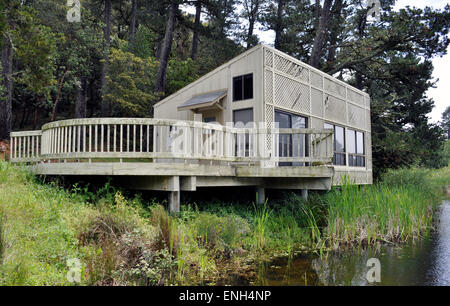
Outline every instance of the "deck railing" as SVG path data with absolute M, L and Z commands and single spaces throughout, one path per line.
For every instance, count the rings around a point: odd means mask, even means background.
M 158 119 L 100 118 L 96 119 L 78 119 L 55 122 L 44 125 L 41 131 L 11 133 L 11 162 L 42 162 L 55 160 L 69 162 L 80 162 L 96 160 L 121 162 L 125 159 L 138 160 L 152 162 L 164 160 L 198 160 L 268 164 L 281 163 L 295 163 L 292 165 L 310 165 L 331 163 L 333 154 L 332 143 L 332 130 L 320 129 L 291 129 L 263 128 L 263 124 L 250 128 L 239 128 L 198 122 Z

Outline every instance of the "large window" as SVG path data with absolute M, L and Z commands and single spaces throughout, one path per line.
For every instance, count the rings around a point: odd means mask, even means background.
M 279 157 L 303 157 L 308 156 L 308 139 L 307 135 L 303 134 L 279 134 Z M 303 129 L 308 127 L 308 119 L 304 117 L 293 114 L 275 110 L 275 121 L 280 129 Z M 280 163 L 279 166 L 304 166 L 304 163 Z
M 324 125 L 325 130 L 326 129 L 332 129 L 334 132 L 333 144 L 334 154 L 333 163 L 334 165 L 338 165 L 345 166 L 346 164 L 346 150 L 345 133 L 345 129 L 342 127 L 333 125 L 326 123 Z
M 253 99 L 253 74 L 249 74 L 245 75 L 236 77 L 233 78 L 233 101 L 239 101 L 244 100 Z
M 349 156 L 349 166 L 358 167 L 366 167 L 365 148 L 364 137 L 364 133 L 348 129 Z
M 238 110 L 233 111 L 233 119 L 235 127 L 240 128 L 252 128 L 254 119 L 253 116 L 253 107 L 248 109 L 244 109 Z M 247 133 L 245 134 L 235 134 L 235 141 L 236 145 L 235 148 L 236 152 L 236 156 L 241 157 L 248 157 L 250 153 L 250 137 Z

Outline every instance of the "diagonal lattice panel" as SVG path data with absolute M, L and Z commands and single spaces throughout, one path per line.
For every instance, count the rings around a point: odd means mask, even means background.
M 265 92 L 265 103 L 272 104 L 273 104 L 273 74 L 271 71 L 267 70 L 266 70 L 264 74 L 265 78 L 265 86 L 264 90 Z
M 285 58 L 278 55 L 275 55 L 275 59 L 274 68 L 277 70 L 287 74 L 297 79 L 304 80 L 302 81 L 309 82 L 309 71 L 307 68 L 300 65 L 290 60 Z
M 336 98 L 332 96 L 326 94 L 325 99 L 325 117 L 337 122 L 341 123 L 346 124 L 346 104 L 344 100 Z
M 323 117 L 323 109 L 324 111 L 323 102 L 323 92 L 318 90 L 314 88 L 312 88 L 311 96 L 312 102 L 312 108 L 311 113 L 316 116 L 321 117 Z
M 291 109 L 300 112 L 306 113 L 310 113 L 310 101 L 309 86 L 303 84 L 295 81 L 289 78 L 275 74 L 275 104 L 284 108 Z
M 325 80 L 324 87 L 326 91 L 334 95 L 341 97 L 345 99 L 346 97 L 346 90 L 345 86 L 342 85 L 337 82 L 331 80 L 327 78 L 325 78 Z
M 313 71 L 311 71 L 311 85 L 312 85 L 318 88 L 322 89 L 323 87 L 323 78 L 320 74 Z
M 349 101 L 356 103 L 361 106 L 363 106 L 365 105 L 364 98 L 362 94 L 358 93 L 351 89 L 348 89 L 347 95 L 348 95 L 347 97 Z
M 363 127 L 365 127 L 365 110 L 362 108 L 355 106 L 351 104 L 348 104 L 348 123 L 354 126 Z
M 272 51 L 266 49 L 264 54 L 265 60 L 265 65 L 271 68 L 273 67 L 273 52 L 270 52 Z

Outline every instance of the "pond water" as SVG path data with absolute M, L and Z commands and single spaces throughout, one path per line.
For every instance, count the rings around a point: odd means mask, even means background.
M 367 279 L 367 273 L 371 267 L 367 267 L 367 263 L 370 258 L 377 258 L 381 264 L 380 269 L 380 282 L 374 285 L 398 285 L 411 286 L 415 285 L 436 286 L 450 286 L 450 201 L 444 201 L 440 213 L 440 217 L 436 224 L 436 230 L 425 238 L 404 244 L 400 247 L 384 245 L 377 248 L 362 250 L 348 250 L 321 258 L 316 256 L 303 256 L 291 258 L 281 258 L 257 267 L 255 277 L 248 279 L 235 275 L 230 277 L 224 284 L 237 285 L 319 285 L 337 285 L 358 286 L 371 285 Z

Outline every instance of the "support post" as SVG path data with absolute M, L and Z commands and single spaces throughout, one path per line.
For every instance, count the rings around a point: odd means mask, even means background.
M 308 199 L 308 189 L 303 189 L 302 191 L 301 189 L 301 194 L 303 199 L 306 200 Z
M 170 191 L 169 194 L 169 208 L 170 212 L 175 213 L 179 213 L 180 211 L 180 191 Z
M 266 201 L 265 196 L 265 188 L 263 187 L 257 187 L 256 190 L 256 203 L 259 204 L 265 204 Z
M 180 188 L 180 180 L 179 176 L 175 176 L 170 179 L 171 183 L 171 187 L 169 190 L 169 208 L 170 212 L 175 213 L 179 213 L 180 211 L 180 197 L 181 193 Z

